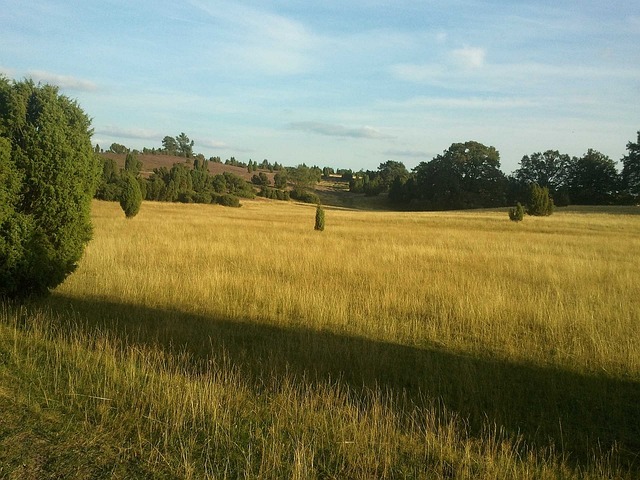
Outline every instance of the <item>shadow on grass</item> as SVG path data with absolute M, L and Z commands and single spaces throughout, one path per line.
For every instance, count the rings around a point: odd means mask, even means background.
M 350 386 L 356 397 L 377 388 L 399 399 L 398 408 L 418 408 L 436 403 L 467 420 L 470 434 L 480 436 L 483 427 L 496 425 L 510 435 L 520 435 L 527 445 L 539 447 L 553 446 L 571 461 L 581 465 L 617 445 L 622 463 L 633 471 L 640 471 L 640 382 L 577 374 L 557 369 L 511 363 L 456 354 L 435 347 L 423 349 L 305 329 L 285 329 L 266 325 L 250 324 L 232 319 L 217 319 L 171 311 L 92 300 L 80 300 L 53 295 L 39 305 L 54 312 L 62 327 L 77 328 L 77 321 L 90 332 L 96 328 L 132 344 L 154 345 L 169 350 L 186 351 L 197 359 L 218 358 L 223 352 L 238 370 L 255 385 L 287 375 L 309 382 L 339 379 Z

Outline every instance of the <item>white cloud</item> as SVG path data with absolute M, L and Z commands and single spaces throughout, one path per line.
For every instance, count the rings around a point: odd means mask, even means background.
M 466 47 L 449 51 L 447 60 L 440 63 L 426 63 L 422 64 L 410 63 L 393 64 L 390 68 L 391 74 L 400 80 L 421 83 L 426 82 L 441 81 L 449 76 L 458 75 L 461 69 L 468 74 L 482 70 L 484 74 L 484 70 L 486 55 L 486 50 L 482 48 L 472 47 Z
M 466 69 L 478 69 L 484 66 L 486 55 L 486 50 L 482 48 L 466 46 L 462 48 L 454 50 L 451 53 L 454 63 Z
M 79 91 L 88 91 L 86 92 L 96 91 L 98 88 L 96 84 L 90 81 L 71 76 L 62 75 L 41 70 L 27 70 L 27 76 L 32 78 L 36 82 L 51 84 L 66 90 Z
M 152 139 L 157 140 L 163 138 L 163 135 L 156 131 L 142 128 L 126 128 L 112 125 L 108 125 L 100 128 L 97 128 L 95 132 L 98 134 L 114 138 L 143 139 Z
M 289 129 L 305 131 L 322 135 L 338 137 L 360 138 L 371 139 L 389 139 L 394 137 L 369 126 L 359 127 L 347 127 L 342 125 L 319 122 L 308 121 L 306 122 L 293 122 L 288 125 Z

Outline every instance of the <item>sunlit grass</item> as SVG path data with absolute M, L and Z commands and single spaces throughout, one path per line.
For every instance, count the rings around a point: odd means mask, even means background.
M 545 218 L 528 217 L 522 224 L 510 223 L 503 212 L 423 213 L 374 213 L 328 210 L 326 232 L 313 231 L 313 208 L 301 205 L 247 202 L 241 210 L 202 206 L 146 203 L 140 215 L 130 222 L 119 214 L 117 204 L 95 203 L 96 233 L 80 269 L 57 292 L 63 296 L 93 298 L 284 327 L 297 326 L 416 346 L 434 343 L 456 351 L 483 352 L 510 360 L 552 364 L 577 371 L 604 371 L 637 377 L 640 373 L 640 344 L 630 333 L 640 328 L 638 252 L 640 248 L 640 216 L 559 213 Z
M 72 466 L 76 477 L 305 478 L 634 478 L 640 423 L 640 273 L 638 267 L 640 218 L 634 210 L 576 209 L 514 224 L 503 211 L 431 213 L 366 212 L 326 208 L 326 231 L 313 231 L 315 207 L 283 202 L 246 201 L 240 210 L 215 206 L 145 203 L 137 217 L 127 221 L 116 203 L 95 202 L 93 208 L 95 233 L 78 270 L 48 300 L 25 307 L 5 307 L 0 325 L 0 406 L 11 414 L 0 421 L 0 463 L 14 473 L 22 455 L 32 476 L 56 476 Z M 24 450 L 25 441 L 41 444 L 39 456 Z M 77 452 L 71 461 L 64 449 Z

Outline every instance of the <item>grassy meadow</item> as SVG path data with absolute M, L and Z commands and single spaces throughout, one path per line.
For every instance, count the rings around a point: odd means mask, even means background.
M 243 208 L 145 202 L 136 218 L 127 221 L 117 203 L 93 203 L 94 236 L 77 271 L 47 299 L 20 306 L 5 304 L 0 313 L 0 478 L 487 478 L 637 478 L 640 473 L 640 213 L 639 207 L 565 208 L 549 217 L 510 222 L 505 211 L 430 212 L 410 213 L 350 210 L 326 207 L 326 231 L 313 231 L 315 206 L 258 200 L 243 202 Z

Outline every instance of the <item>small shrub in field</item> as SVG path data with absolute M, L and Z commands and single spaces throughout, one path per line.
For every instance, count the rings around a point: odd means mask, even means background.
M 263 186 L 257 195 L 263 197 L 271 199 L 287 201 L 290 199 L 289 193 L 290 192 L 274 188 Z
M 316 209 L 315 222 L 315 230 L 322 231 L 324 230 L 325 222 L 325 217 L 324 210 L 319 204 Z
M 228 194 L 223 194 L 225 195 L 221 195 L 216 198 L 216 202 L 221 205 L 231 207 L 240 207 L 241 205 L 238 197 Z
M 137 179 L 132 174 L 125 174 L 123 181 L 123 187 L 120 202 L 121 207 L 127 218 L 133 218 L 139 211 L 142 200 L 142 193 Z
M 307 203 L 318 204 L 320 201 L 319 197 L 314 193 L 305 190 L 299 189 L 295 189 L 290 192 L 290 198 L 302 202 Z
M 509 216 L 510 220 L 518 222 L 518 221 L 522 221 L 524 219 L 525 211 L 524 207 L 518 202 L 515 207 L 510 208 L 509 211 Z
M 527 207 L 527 212 L 529 215 L 540 216 L 548 216 L 552 214 L 554 209 L 554 203 L 549 193 L 549 189 L 546 187 L 541 187 L 536 184 L 531 185 L 529 200 Z

